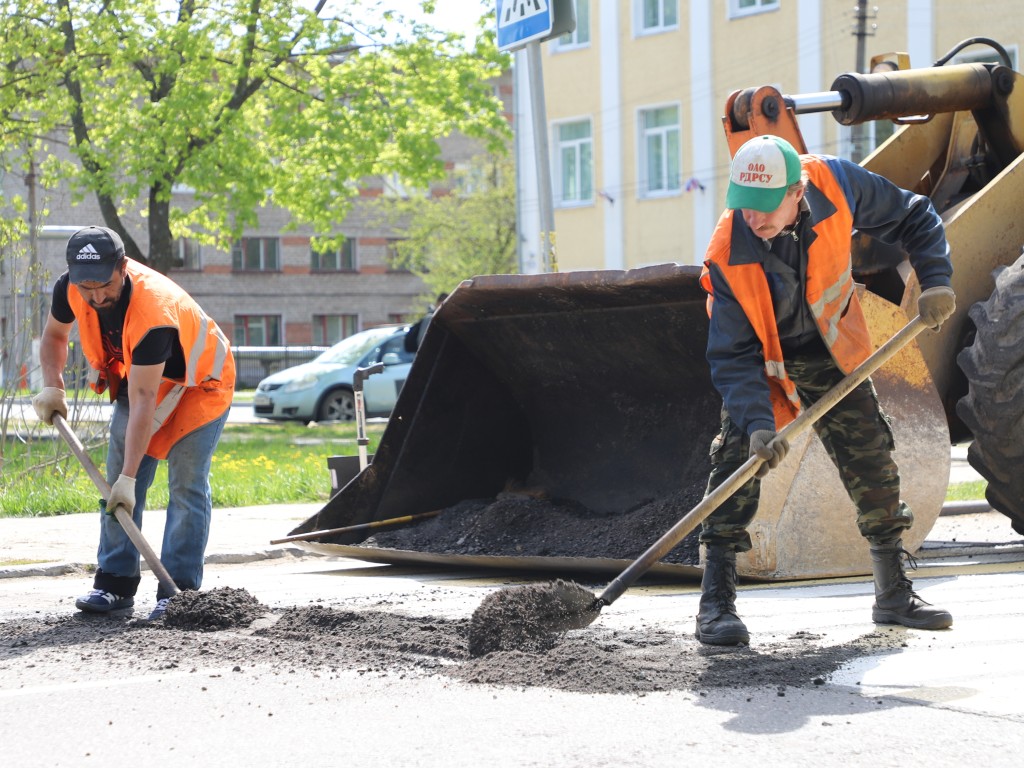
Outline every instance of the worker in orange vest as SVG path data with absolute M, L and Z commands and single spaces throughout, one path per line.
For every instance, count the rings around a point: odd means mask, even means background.
M 696 637 L 706 644 L 731 645 L 749 643 L 749 633 L 736 611 L 736 553 L 752 548 L 747 527 L 756 514 L 761 478 L 784 458 L 789 444 L 776 434 L 805 407 L 816 401 L 869 356 L 872 347 L 851 272 L 852 230 L 905 249 L 922 289 L 917 308 L 924 321 L 937 330 L 955 309 L 951 260 L 942 222 L 928 198 L 905 190 L 851 162 L 833 156 L 799 155 L 788 141 L 765 134 L 742 144 L 732 162 L 726 205 L 707 250 L 701 282 L 707 292 L 710 321 L 707 354 L 713 382 L 723 399 L 721 430 L 712 443 L 709 493 L 755 454 L 764 461 L 756 475 L 703 522 L 701 538 L 706 553 Z M 857 524 L 871 550 L 876 596 L 872 618 L 877 622 L 932 630 L 951 626 L 952 615 L 919 599 L 903 569 L 902 533 L 914 522 L 911 510 L 900 498 L 899 471 L 892 457 L 893 438 L 887 417 L 881 412 L 871 380 L 866 380 L 814 425 L 857 509 Z
M 219 327 L 185 291 L 167 277 L 127 257 L 120 235 L 105 227 L 85 227 L 70 237 L 66 250 L 68 270 L 57 278 L 39 350 L 44 387 L 32 400 L 39 419 L 51 425 L 54 412 L 68 417 L 63 375 L 73 323 L 78 322 L 82 351 L 91 369 L 90 384 L 96 392 L 107 392 L 114 405 L 106 464 L 111 491 L 103 506 L 97 567 L 91 592 L 75 601 L 81 611 L 101 613 L 132 608 L 140 580 L 140 555 L 112 514 L 116 506 L 123 506 L 141 529 L 145 500 L 159 460 L 167 461 L 169 496 L 160 560 L 180 590 L 200 589 L 212 510 L 209 470 L 229 410 L 235 384 L 235 365 L 229 343 Z M 170 597 L 160 585 L 150 620 L 162 617 Z

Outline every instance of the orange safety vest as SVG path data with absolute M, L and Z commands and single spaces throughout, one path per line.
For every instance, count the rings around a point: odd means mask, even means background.
M 178 440 L 222 415 L 231 403 L 235 381 L 235 364 L 228 340 L 216 324 L 182 288 L 165 276 L 129 258 L 127 268 L 132 284 L 132 293 L 125 316 L 122 337 L 124 365 L 105 356 L 98 314 L 70 283 L 68 287 L 68 302 L 78 322 L 83 352 L 95 374 L 89 381 L 93 389 L 101 393 L 104 387 L 96 382 L 98 375 L 111 382 L 130 375 L 132 351 L 151 329 L 176 327 L 187 367 L 183 379 L 164 378 L 159 386 L 152 434 L 146 453 L 162 460 Z
M 801 156 L 801 162 L 810 182 L 823 193 L 836 208 L 835 213 L 812 225 L 816 236 L 808 249 L 805 298 L 822 338 L 839 368 L 848 374 L 871 354 L 872 347 L 866 321 L 855 291 L 851 269 L 852 213 L 843 192 L 824 159 L 814 156 Z M 714 301 L 708 265 L 714 263 L 732 290 L 762 344 L 765 366 L 777 429 L 781 428 L 795 419 L 802 408 L 796 388 L 786 372 L 769 286 L 761 263 L 729 264 L 734 210 L 727 210 L 719 220 L 708 248 L 700 282 L 708 293 L 707 308 L 710 315 Z

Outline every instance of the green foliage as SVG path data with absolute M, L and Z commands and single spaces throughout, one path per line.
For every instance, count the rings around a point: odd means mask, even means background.
M 406 238 L 398 243 L 398 266 L 408 269 L 422 279 L 426 287 L 425 298 L 430 304 L 439 293 L 449 293 L 462 281 L 477 275 L 513 273 L 517 271 L 517 248 L 515 174 L 511 158 L 504 152 L 474 158 L 467 168 L 457 170 L 452 176 L 453 192 L 440 197 L 412 196 L 404 200 L 380 202 L 386 215 L 405 224 Z
M 501 105 L 485 81 L 499 74 L 505 62 L 489 34 L 479 37 L 470 51 L 464 41 L 417 23 L 410 38 L 400 38 L 364 18 L 384 20 L 383 10 L 350 0 L 312 4 L 298 0 L 212 0 L 203 4 L 190 0 L 0 0 L 0 154 L 6 163 L 26 163 L 29 156 L 45 157 L 40 174 L 44 184 L 66 177 L 79 195 L 96 194 L 107 225 L 121 232 L 130 255 L 145 259 L 120 222 L 120 213 L 140 205 L 150 224 L 150 264 L 163 271 L 171 265 L 173 237 L 187 236 L 224 248 L 255 220 L 255 209 L 269 201 L 290 211 L 293 222 L 311 225 L 318 234 L 331 234 L 344 215 L 361 177 L 392 173 L 419 185 L 443 173 L 436 139 L 458 131 L 496 146 L 508 136 Z M 181 184 L 194 190 L 194 204 L 186 209 L 171 209 L 172 186 Z M 66 140 L 74 163 L 53 148 Z

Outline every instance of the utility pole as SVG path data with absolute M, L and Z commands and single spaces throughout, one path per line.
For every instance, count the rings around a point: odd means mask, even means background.
M 855 72 L 860 73 L 865 73 L 866 63 L 866 37 L 874 35 L 877 29 L 877 24 L 872 23 L 868 30 L 868 21 L 877 18 L 878 6 L 873 6 L 869 9 L 863 5 L 859 5 L 854 8 L 856 19 L 853 34 L 857 39 L 856 46 L 856 57 Z M 851 126 L 851 140 L 852 146 L 851 159 L 855 162 L 860 162 L 866 154 L 866 127 L 863 123 Z

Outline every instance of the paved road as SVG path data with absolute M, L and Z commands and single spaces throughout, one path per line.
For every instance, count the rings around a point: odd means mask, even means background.
M 307 765 L 463 767 L 496 766 L 745 766 L 899 766 L 1017 768 L 1024 743 L 1024 713 L 1019 703 L 1024 676 L 1024 541 L 1011 533 L 1003 516 L 993 514 L 941 516 L 926 546 L 914 583 L 924 598 L 952 610 L 954 629 L 933 634 L 895 628 L 903 645 L 885 653 L 859 655 L 821 685 L 781 692 L 768 686 L 630 694 L 582 694 L 544 688 L 510 688 L 460 682 L 444 677 L 369 671 L 254 667 L 245 659 L 195 666 L 141 664 L 134 673 L 105 676 L 103 643 L 77 648 L 56 665 L 21 648 L 0 652 L 0 722 L 4 722 L 4 766 L 50 766 Z M 498 575 L 394 568 L 306 554 L 291 547 L 268 544 L 315 510 L 315 505 L 216 510 L 205 587 L 242 587 L 273 608 L 313 604 L 357 610 L 374 606 L 419 615 L 467 618 L 488 592 L 506 583 Z M 91 580 L 81 567 L 93 558 L 95 516 L 77 515 L 58 518 L 0 520 L 0 562 L 33 542 L 36 564 L 0 568 L 0 622 L 21 618 L 73 614 L 73 600 Z M 756 647 L 770 653 L 771 642 L 803 634 L 817 643 L 834 646 L 875 631 L 869 612 L 872 586 L 865 577 L 740 588 L 740 601 Z M 688 637 L 698 598 L 697 584 L 636 587 L 600 614 L 600 627 L 628 632 L 649 628 Z M 136 615 L 148 612 L 156 580 L 146 571 Z M 161 512 L 147 513 L 145 533 L 156 542 L 161 537 Z
M 1024 743 L 1024 652 L 1024 545 L 999 514 L 941 516 L 926 544 L 915 584 L 923 598 L 952 610 L 954 629 L 933 634 L 895 628 L 903 643 L 895 650 L 853 658 L 822 685 L 781 692 L 767 685 L 633 694 L 583 694 L 545 688 L 510 688 L 380 671 L 253 667 L 244 660 L 188 667 L 142 665 L 132 674 L 105 675 L 103 643 L 73 649 L 66 663 L 50 664 L 28 650 L 0 654 L 0 722 L 4 723 L 3 765 L 52 766 L 306 765 L 463 767 L 712 765 L 719 766 L 900 766 L 1017 768 Z M 243 587 L 272 608 L 313 603 L 352 609 L 383 604 L 396 611 L 456 618 L 468 616 L 488 592 L 505 584 L 497 575 L 372 566 L 268 544 L 318 509 L 316 504 L 216 510 L 204 588 Z M 0 568 L 0 639 L 5 620 L 73 613 L 73 599 L 87 587 L 95 542 L 95 516 L 75 515 L 61 518 L 0 519 L 0 564 L 20 556 L 36 563 Z M 820 644 L 839 645 L 877 630 L 870 620 L 871 585 L 865 578 L 741 587 L 740 600 L 755 646 L 802 633 Z M 636 587 L 601 613 L 600 626 L 625 632 L 649 628 L 688 637 L 699 596 L 696 584 Z M 147 570 L 136 615 L 147 613 L 156 582 Z M 163 525 L 160 511 L 147 512 L 145 535 L 158 543 Z
M 459 682 L 443 677 L 366 671 L 253 668 L 244 660 L 190 668 L 142 666 L 134 674 L 102 675 L 103 646 L 83 647 L 63 666 L 34 665 L 30 652 L 0 663 L 0 717 L 4 723 L 4 765 L 21 766 L 335 765 L 360 766 L 645 766 L 900 766 L 1017 768 L 1024 739 L 1020 692 L 1024 684 L 1024 558 L 980 561 L 976 557 L 932 566 L 916 582 L 924 598 L 952 609 L 957 622 L 951 631 L 932 633 L 895 629 L 906 637 L 898 650 L 854 659 L 823 685 L 785 691 L 760 686 L 614 695 L 579 694 L 544 688 L 508 688 Z M 315 602 L 330 606 L 380 605 L 443 616 L 466 616 L 499 581 L 476 574 L 417 572 L 321 558 L 280 558 L 210 568 L 206 586 L 245 588 L 271 606 Z M 742 589 L 740 599 L 756 645 L 768 638 L 810 632 L 824 643 L 841 643 L 875 630 L 869 619 L 870 585 L 860 578 Z M 687 635 L 698 597 L 695 585 L 637 587 L 603 612 L 598 622 L 610 629 L 661 628 Z M 69 611 L 83 576 L 0 579 L 0 621 L 37 612 Z M 76 669 L 75 656 L 91 671 L 85 677 Z

